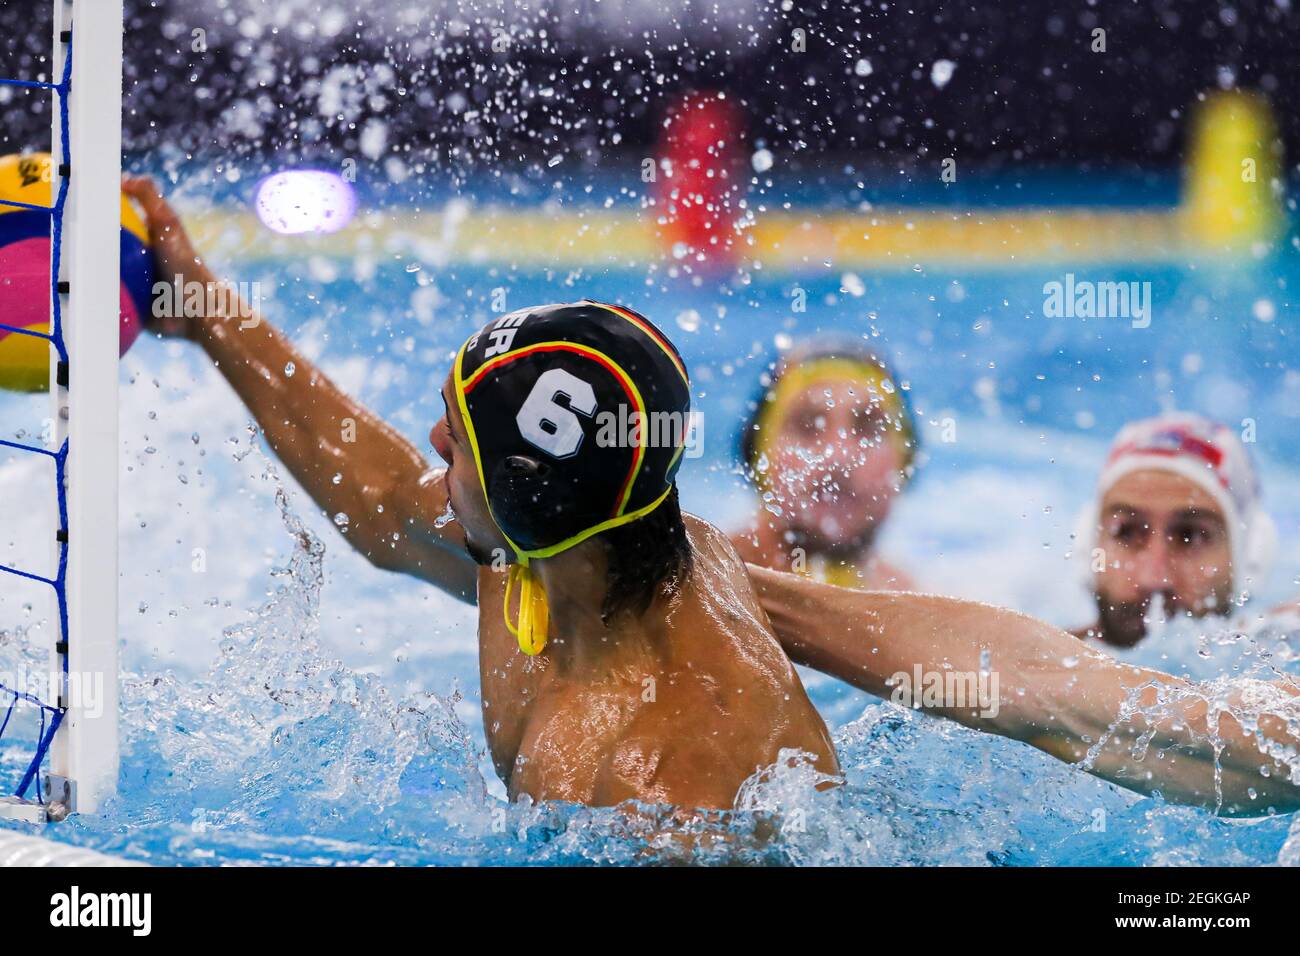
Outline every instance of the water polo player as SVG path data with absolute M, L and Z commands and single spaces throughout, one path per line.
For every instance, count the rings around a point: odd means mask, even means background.
M 826 774 L 838 770 L 832 743 L 786 655 L 886 697 L 900 671 L 1000 670 L 1001 704 L 976 711 L 937 707 L 934 712 L 991 733 L 1014 737 L 1070 762 L 1106 735 L 1087 769 L 1124 786 L 1236 814 L 1300 807 L 1300 785 L 1260 771 L 1274 764 L 1256 743 L 1255 733 L 1279 750 L 1300 745 L 1283 720 L 1266 714 L 1250 732 L 1222 713 L 1213 742 L 1202 697 L 1178 701 L 1187 682 L 1120 663 L 1031 618 L 987 606 L 921 595 L 853 591 L 742 563 L 720 531 L 678 509 L 674 481 L 684 434 L 666 447 L 598 440 L 598 418 L 623 403 L 647 416 L 687 412 L 690 392 L 679 353 L 652 324 L 624 308 L 583 302 L 521 310 L 494 321 L 463 344 L 441 389 L 447 410 L 430 437 L 448 468 L 433 470 L 409 442 L 336 387 L 265 320 L 254 325 L 217 312 L 172 321 L 165 329 L 200 343 L 260 423 L 269 444 L 325 512 L 354 515 L 344 534 L 375 566 L 410 573 L 478 606 L 482 704 L 489 749 L 510 794 L 607 806 L 631 799 L 685 807 L 730 808 L 741 783 L 760 768 L 800 749 Z M 177 217 L 146 179 L 126 185 L 148 212 L 160 279 L 187 272 L 200 282 L 214 281 L 194 252 Z M 1123 709 L 1132 694 L 1144 703 L 1161 694 L 1174 701 L 1154 730 L 1166 760 L 1144 763 L 1131 745 L 1146 719 Z M 1300 703 L 1290 686 L 1252 684 L 1224 694 L 1233 702 L 1266 689 L 1291 707 Z M 338 439 L 347 418 L 355 424 L 355 442 Z
M 838 770 L 829 734 L 763 617 L 744 567 L 719 531 L 679 510 L 674 483 L 686 434 L 665 428 L 676 440 L 657 447 L 599 440 L 598 411 L 622 404 L 647 417 L 688 414 L 691 392 L 676 349 L 649 322 L 622 308 L 582 302 L 520 311 L 496 320 L 464 343 L 441 390 L 448 412 L 433 428 L 431 441 L 449 467 L 435 471 L 403 437 L 338 389 L 265 320 L 252 329 L 218 315 L 189 318 L 168 328 L 201 344 L 262 426 L 267 442 L 323 510 L 351 515 L 345 537 L 375 565 L 421 577 L 478 606 L 482 705 L 489 750 L 510 795 L 604 805 L 631 799 L 701 808 L 730 808 L 742 781 L 789 749 L 811 753 L 822 772 Z M 179 223 L 148 182 L 128 185 L 149 210 L 163 274 L 201 270 L 199 282 L 215 281 L 198 262 Z M 355 442 L 340 441 L 343 420 L 356 422 Z M 450 501 L 456 520 L 439 521 Z
M 731 538 L 744 560 L 778 570 L 803 573 L 835 585 L 873 589 L 912 589 L 910 577 L 877 555 L 876 544 L 896 498 L 911 480 L 917 460 L 917 436 L 911 408 L 888 365 L 875 353 L 855 340 L 811 342 L 788 352 L 774 365 L 754 403 L 741 435 L 741 456 L 746 472 L 762 499 L 748 525 Z
M 1076 548 L 1097 606 L 1096 622 L 1074 633 L 1115 647 L 1131 647 L 1146 637 L 1146 622 L 1156 598 L 1160 598 L 1163 616 L 1227 615 L 1262 586 L 1276 550 L 1278 531 L 1262 505 L 1259 478 L 1244 444 L 1232 429 L 1196 414 L 1170 413 L 1128 424 L 1117 435 L 1098 480 L 1096 495 L 1080 517 Z

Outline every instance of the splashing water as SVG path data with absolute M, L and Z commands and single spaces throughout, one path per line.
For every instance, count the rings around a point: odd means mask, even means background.
M 158 863 L 424 863 L 635 864 L 671 861 L 808 865 L 1033 864 L 1232 865 L 1300 862 L 1300 825 L 1287 815 L 1240 822 L 1132 794 L 1016 743 L 976 733 L 891 703 L 874 703 L 833 734 L 844 772 L 838 781 L 818 772 L 806 756 L 790 751 L 741 786 L 733 812 L 687 815 L 662 807 L 592 808 L 500 800 L 480 770 L 484 759 L 460 713 L 461 692 L 394 694 L 379 677 L 349 668 L 323 651 L 319 629 L 326 547 L 295 515 L 277 478 L 277 509 L 292 546 L 287 562 L 271 572 L 276 590 L 246 620 L 225 630 L 216 658 L 196 681 L 165 672 L 128 674 L 122 684 L 122 774 L 120 792 L 99 817 L 75 818 L 45 832 L 56 839 Z M 1296 699 L 1262 683 L 1295 672 L 1290 623 L 1233 621 L 1207 641 L 1205 623 L 1178 619 L 1130 655 L 1167 668 L 1170 655 L 1228 676 L 1175 690 L 1144 710 L 1133 697 L 1121 717 L 1155 719 L 1192 696 L 1254 728 L 1263 713 L 1281 714 L 1299 734 Z M 36 627 L 0 634 L 0 666 L 37 669 L 44 660 Z M 20 728 L 0 753 L 0 782 L 10 784 L 36 724 Z M 1281 770 L 1300 780 L 1300 757 L 1274 748 Z M 824 697 L 829 679 L 808 676 L 813 699 Z M 1228 685 L 1254 689 L 1230 708 Z M 1208 662 L 1193 650 L 1208 643 L 1213 652 Z
M 1167 618 L 1163 593 L 1156 592 L 1152 597 L 1143 618 L 1145 630 L 1148 635 L 1161 633 L 1167 622 Z
M 1300 861 L 1300 831 L 1287 816 L 1238 823 L 1128 793 L 1012 742 L 980 735 L 889 703 L 874 704 L 834 735 L 845 772 L 840 787 L 805 756 L 792 751 L 742 785 L 734 812 L 701 814 L 684 823 L 664 807 L 583 808 L 565 804 L 504 803 L 489 795 L 469 733 L 455 712 L 460 694 L 422 693 L 398 700 L 375 678 L 352 671 L 323 654 L 317 636 L 324 547 L 293 515 L 282 490 L 276 500 L 294 546 L 287 565 L 272 572 L 279 585 L 270 600 L 227 634 L 206 676 L 189 684 L 170 674 L 128 676 L 123 683 L 123 774 L 120 794 L 99 818 L 78 818 L 48 832 L 58 839 L 156 862 L 382 863 L 640 863 L 689 858 L 695 862 L 839 865 L 1132 863 L 1137 864 L 1242 864 Z M 1212 682 L 1196 692 L 1213 697 L 1220 688 Z M 1276 709 L 1278 702 L 1265 693 L 1259 707 Z M 1289 754 L 1293 776 L 1300 762 Z

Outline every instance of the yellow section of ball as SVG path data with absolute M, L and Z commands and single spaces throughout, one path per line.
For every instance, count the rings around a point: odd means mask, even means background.
M 52 204 L 53 161 L 49 153 L 31 153 L 27 154 L 11 154 L 0 158 L 0 200 L 23 203 L 48 209 Z M 148 230 L 142 218 L 124 194 L 121 203 L 121 226 L 143 242 L 148 242 Z M 22 211 L 16 207 L 0 205 L 0 215 Z

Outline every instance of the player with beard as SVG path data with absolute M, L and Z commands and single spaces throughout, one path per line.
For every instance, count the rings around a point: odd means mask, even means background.
M 1111 647 L 1133 647 L 1146 636 L 1146 620 L 1158 598 L 1164 617 L 1227 615 L 1261 585 L 1276 550 L 1276 527 L 1261 505 L 1258 477 L 1244 445 L 1231 428 L 1192 413 L 1170 413 L 1128 424 L 1116 437 L 1098 481 L 1096 498 L 1080 517 L 1077 544 L 1081 558 L 1089 562 L 1089 581 L 1097 606 L 1097 621 L 1072 633 Z
M 524 309 L 495 318 L 461 345 L 444 380 L 429 382 L 446 407 L 429 440 L 448 467 L 436 469 L 398 432 L 336 386 L 263 317 L 253 322 L 225 313 L 159 317 L 157 331 L 198 343 L 257 419 L 268 444 L 326 514 L 347 514 L 346 539 L 375 566 L 415 576 L 479 607 L 480 678 L 484 724 L 491 757 L 511 796 L 610 806 L 626 801 L 709 809 L 731 808 L 741 784 L 758 770 L 800 752 L 827 776 L 839 773 L 831 737 L 761 611 L 744 566 L 718 529 L 679 510 L 675 478 L 686 444 L 691 401 L 687 369 L 672 343 L 647 319 L 623 307 L 585 301 Z M 197 257 L 179 220 L 148 179 L 125 184 L 147 212 L 162 281 L 217 281 Z M 640 421 L 644 428 L 621 433 L 619 423 Z

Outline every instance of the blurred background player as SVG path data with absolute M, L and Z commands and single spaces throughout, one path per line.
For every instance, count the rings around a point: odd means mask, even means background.
M 887 363 L 879 355 L 857 342 L 813 341 L 780 358 L 766 380 L 741 436 L 741 453 L 746 471 L 760 497 L 754 516 L 731 540 L 745 561 L 774 569 L 802 573 L 834 585 L 867 589 L 911 590 L 912 578 L 877 554 L 876 543 L 898 495 L 908 486 L 917 462 L 917 440 L 913 414 Z
M 1130 423 L 1118 433 L 1098 482 L 1096 499 L 1080 517 L 1078 540 L 1082 556 L 1089 560 L 1089 581 L 1098 609 L 1095 623 L 1073 631 L 1076 635 L 1116 647 L 1133 647 L 1146 636 L 1148 617 L 1225 615 L 1262 585 L 1276 550 L 1277 534 L 1273 521 L 1261 506 L 1258 475 L 1243 442 L 1231 428 L 1198 415 L 1176 412 Z

